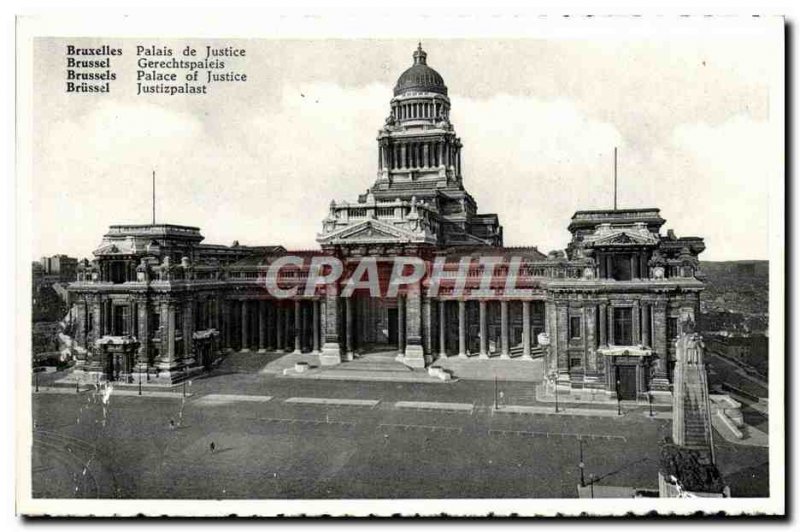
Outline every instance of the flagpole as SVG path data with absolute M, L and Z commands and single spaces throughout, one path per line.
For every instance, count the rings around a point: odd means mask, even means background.
M 614 203 L 613 207 L 616 212 L 617 209 L 617 147 L 614 147 Z
M 156 221 L 156 217 L 155 194 L 155 172 L 153 169 L 152 176 L 152 224 L 155 225 Z

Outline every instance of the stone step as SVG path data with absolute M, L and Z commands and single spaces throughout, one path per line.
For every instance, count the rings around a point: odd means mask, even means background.
M 340 370 L 334 371 L 326 370 L 305 374 L 294 374 L 289 376 L 296 378 L 301 378 L 319 380 L 343 380 L 366 381 L 397 382 L 441 383 L 446 382 L 422 372 L 411 372 L 407 373 L 393 372 L 376 372 L 354 371 Z

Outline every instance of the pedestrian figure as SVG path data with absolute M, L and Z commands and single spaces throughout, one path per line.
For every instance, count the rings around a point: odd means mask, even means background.
M 210 444 L 210 453 L 213 454 L 214 454 L 215 450 L 216 447 L 214 442 L 212 441 Z
M 173 419 L 170 419 L 169 422 L 170 429 L 174 429 L 175 427 L 175 423 Z

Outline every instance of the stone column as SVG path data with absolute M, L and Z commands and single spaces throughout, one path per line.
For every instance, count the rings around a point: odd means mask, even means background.
M 429 298 L 422 298 L 422 345 L 426 360 L 426 364 L 433 360 L 433 329 L 433 301 Z
M 138 362 L 139 366 L 138 371 L 142 372 L 146 371 L 149 366 L 150 340 L 150 333 L 149 328 L 150 322 L 147 303 L 145 299 L 139 301 L 138 310 L 138 318 L 139 322 L 138 331 L 138 339 L 140 343 L 138 355 Z
M 426 142 L 423 147 L 423 164 L 422 166 L 427 168 L 429 165 L 429 143 Z
M 641 324 L 641 331 L 642 335 L 641 340 L 642 345 L 646 347 L 651 347 L 650 322 L 651 319 L 650 314 L 650 304 L 644 303 L 641 308 L 642 319 Z
M 302 336 L 303 336 L 301 300 L 297 299 L 294 302 L 294 328 L 295 332 L 294 341 L 294 353 L 298 354 L 302 352 Z
M 398 311 L 397 315 L 398 321 L 398 356 L 405 356 L 406 333 L 405 320 L 405 300 L 403 296 L 397 296 L 397 307 Z
M 645 279 L 649 279 L 649 269 L 647 263 L 646 251 L 645 253 L 644 251 L 639 253 L 640 265 L 640 278 Z
M 167 303 L 166 326 L 166 357 L 170 368 L 174 365 L 175 357 L 175 345 L 176 331 L 175 308 L 173 303 Z
M 640 342 L 641 337 L 640 316 L 640 305 L 638 301 L 633 304 L 634 305 L 632 309 L 632 343 L 636 344 Z
M 185 302 L 183 309 L 183 321 L 182 325 L 183 345 L 183 364 L 188 365 L 193 365 L 195 360 L 194 355 L 194 343 L 193 339 L 194 327 L 194 301 L 190 299 Z
M 410 367 L 417 368 L 425 368 L 425 363 L 424 350 L 422 344 L 422 293 L 420 285 L 409 286 L 406 298 L 405 311 L 405 346 L 403 362 Z
M 446 301 L 440 298 L 438 307 L 439 309 L 439 348 L 440 358 L 447 358 L 446 347 Z
M 467 358 L 466 347 L 466 301 L 462 300 L 458 300 L 458 321 L 459 347 L 458 356 L 461 358 Z
M 241 352 L 249 352 L 249 308 L 248 301 L 242 299 L 241 304 Z
M 292 309 L 291 305 L 287 305 L 287 306 L 284 310 L 284 323 L 283 325 L 285 329 L 284 336 L 284 348 L 285 352 L 290 353 L 293 349 L 292 337 L 292 333 L 296 334 L 296 331 L 292 331 Z
M 484 359 L 488 359 L 488 338 L 487 315 L 487 302 L 484 300 L 480 300 L 479 305 L 479 327 L 480 337 L 479 358 Z
M 584 377 L 586 383 L 588 374 L 590 381 L 596 382 L 596 375 L 598 370 L 597 357 L 597 351 L 598 341 L 596 332 L 597 330 L 597 306 L 593 304 L 586 304 L 583 309 L 583 313 L 585 321 L 584 348 L 586 363 L 585 367 L 586 373 Z
M 225 350 L 230 349 L 232 345 L 231 324 L 231 319 L 230 302 L 226 299 L 221 301 L 221 328 L 222 344 Z
M 569 380 L 569 356 L 568 349 L 569 341 L 568 337 L 569 317 L 568 303 L 561 302 L 557 307 L 557 323 L 556 332 L 558 339 L 558 363 L 559 381 Z
M 501 300 L 501 354 L 500 358 L 505 359 L 510 358 L 509 343 L 509 325 L 508 300 Z
M 599 343 L 601 347 L 608 346 L 607 332 L 607 306 L 604 302 L 599 305 L 598 317 L 599 315 Z
M 401 162 L 400 168 L 407 168 L 407 162 L 406 157 L 407 151 L 406 144 L 401 144 L 400 148 L 401 154 L 400 156 Z
M 629 259 L 630 261 L 631 278 L 634 279 L 638 279 L 639 277 L 637 269 L 637 265 L 636 254 L 631 254 Z
M 257 306 L 257 315 L 258 325 L 257 329 L 258 333 L 258 352 L 262 353 L 266 351 L 266 326 L 265 307 L 265 303 L 262 299 L 255 302 Z
M 351 361 L 354 357 L 354 339 L 353 335 L 354 331 L 354 307 L 352 297 L 347 297 L 345 300 L 345 319 L 346 329 L 345 334 L 346 338 L 345 347 L 345 361 Z
M 607 307 L 607 333 L 608 345 L 615 345 L 615 342 L 613 328 L 613 305 L 609 304 Z
M 102 305 L 98 297 L 94 297 L 91 304 L 93 318 L 92 319 L 92 329 L 88 343 L 93 344 L 98 339 L 102 337 Z
M 265 325 L 265 348 L 267 351 L 272 350 L 273 346 L 274 336 L 274 321 L 272 311 L 272 302 L 267 300 L 268 301 L 264 301 L 265 313 L 264 317 Z
M 284 346 L 284 327 L 283 325 L 284 319 L 283 315 L 284 311 L 280 301 L 276 301 L 275 315 L 276 321 L 275 325 L 276 347 L 276 351 L 282 351 Z
M 651 390 L 661 392 L 669 392 L 668 363 L 669 352 L 667 342 L 667 327 L 666 302 L 658 301 L 651 306 L 652 322 L 653 348 L 655 360 L 651 362 L 655 365 L 653 377 L 651 384 Z
M 313 312 L 312 326 L 313 328 L 313 353 L 320 353 L 320 314 L 319 310 L 320 302 L 319 300 L 312 300 Z
M 530 301 L 526 300 L 522 300 L 522 313 L 523 331 L 522 335 L 523 349 L 523 357 L 526 358 L 531 356 L 531 338 L 530 315 Z
M 324 308 L 325 316 L 324 343 L 319 357 L 321 365 L 335 365 L 341 363 L 341 352 L 339 334 L 339 323 L 340 325 L 338 289 L 335 285 L 329 285 L 326 287 L 325 304 Z

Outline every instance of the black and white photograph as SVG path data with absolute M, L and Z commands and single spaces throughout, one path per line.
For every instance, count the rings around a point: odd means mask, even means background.
M 231 16 L 210 30 L 193 24 L 151 27 L 145 18 L 19 18 L 17 39 L 17 351 L 17 511 L 24 515 L 89 516 L 523 516 L 723 513 L 781 515 L 785 512 L 784 323 L 784 20 L 780 17 L 546 17 L 468 20 L 385 13 L 382 17 L 266 20 L 261 28 Z

